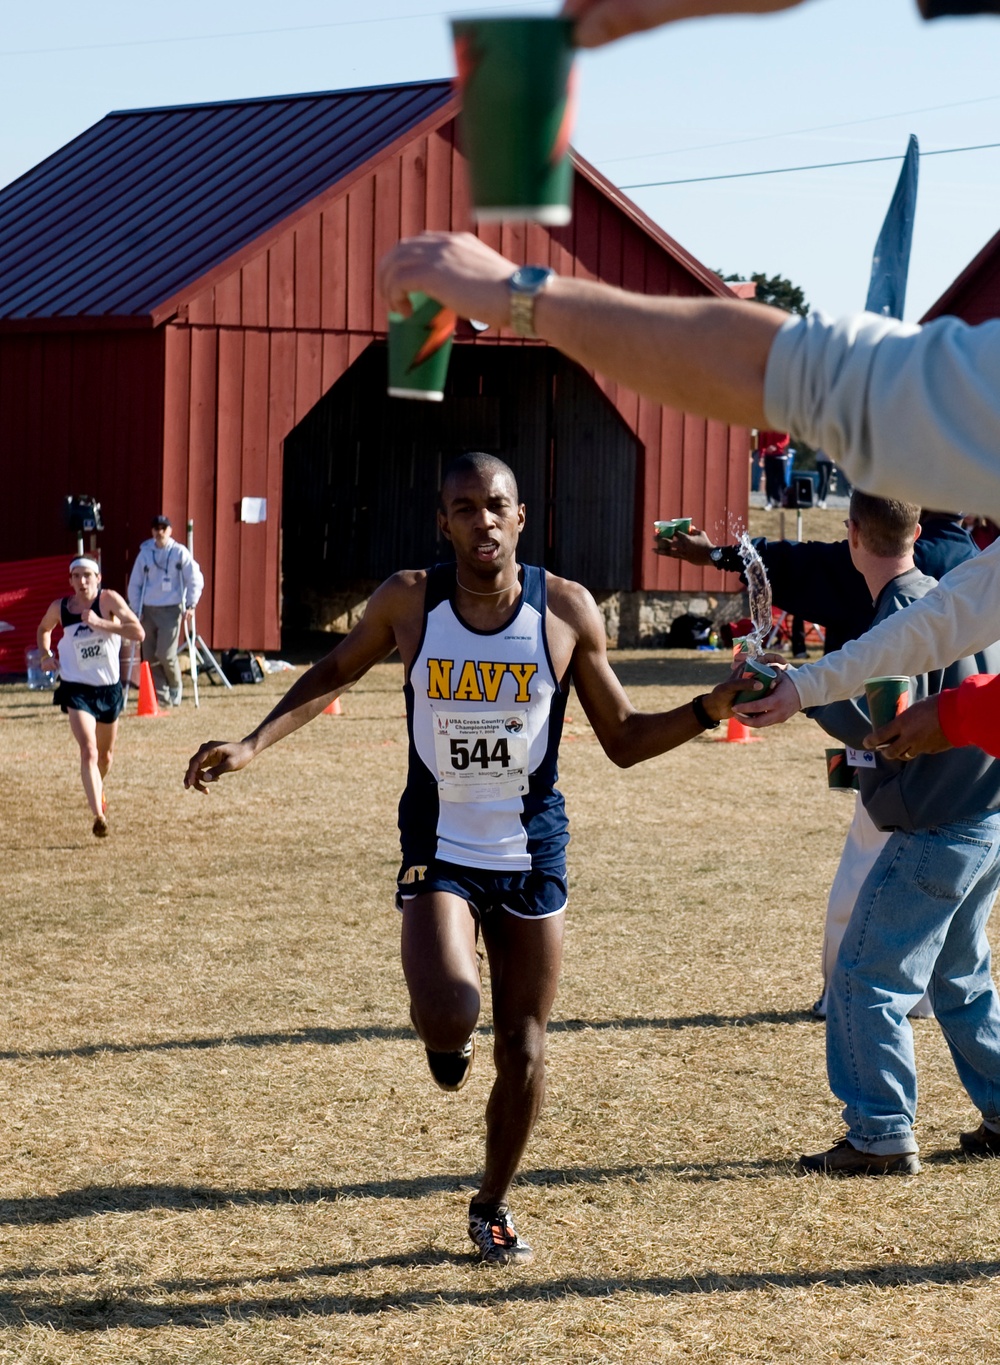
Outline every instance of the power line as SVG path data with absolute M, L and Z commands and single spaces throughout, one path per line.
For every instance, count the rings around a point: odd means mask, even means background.
M 791 137 L 852 127 L 930 112 L 937 112 L 1000 100 L 1000 95 L 932 106 L 846 121 L 781 132 L 755 135 L 748 137 L 671 149 L 660 152 L 601 159 L 601 165 L 619 164 L 642 159 L 652 159 L 697 151 L 715 149 L 787 137 Z
M 622 185 L 617 188 L 626 190 L 746 178 L 874 163 L 904 160 L 904 155 L 893 155 L 769 169 L 755 171 Z M 920 152 L 921 158 L 995 148 L 1000 147 L 1000 142 Z
M 167 37 L 128 40 L 55 47 L 0 50 L 0 56 L 44 55 L 181 43 L 210 41 L 251 36 L 263 36 L 333 29 L 351 26 L 401 22 L 419 19 L 449 17 L 455 10 L 437 10 L 418 13 L 328 22 L 304 25 Z M 493 0 L 492 9 L 517 3 L 519 7 L 548 3 L 548 0 Z

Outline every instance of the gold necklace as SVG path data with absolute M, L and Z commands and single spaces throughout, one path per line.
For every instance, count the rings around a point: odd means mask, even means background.
M 484 596 L 492 596 L 499 595 L 520 586 L 517 577 L 512 584 L 497 590 L 486 592 L 470 589 L 465 586 L 458 580 L 456 571 L 456 585 L 471 595 Z

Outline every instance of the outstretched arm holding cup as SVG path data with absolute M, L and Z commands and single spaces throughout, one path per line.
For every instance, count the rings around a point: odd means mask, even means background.
M 803 0 L 566 0 L 563 13 L 577 19 L 575 38 L 579 47 L 597 47 L 629 35 L 649 30 L 678 20 L 725 15 L 733 16 L 770 13 L 797 7 Z M 1000 12 L 1000 2 L 970 4 L 968 0 L 916 0 L 920 12 L 927 19 L 959 14 Z

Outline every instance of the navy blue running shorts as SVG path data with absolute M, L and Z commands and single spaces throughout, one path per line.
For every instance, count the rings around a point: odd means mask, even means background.
M 480 920 L 496 910 L 504 910 L 520 918 L 541 919 L 561 913 L 567 904 L 567 886 L 565 868 L 532 869 L 526 872 L 500 873 L 434 860 L 428 865 L 401 867 L 397 882 L 396 905 L 401 912 L 405 902 L 432 892 L 448 892 L 463 898 Z
M 64 715 L 71 709 L 83 711 L 92 715 L 99 724 L 111 724 L 119 718 L 124 706 L 123 690 L 120 682 L 108 685 L 93 685 L 62 680 L 53 694 L 53 704 L 60 706 Z

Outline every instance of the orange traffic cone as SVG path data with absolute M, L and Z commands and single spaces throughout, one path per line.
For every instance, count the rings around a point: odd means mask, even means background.
M 334 698 L 328 706 L 323 710 L 322 714 L 334 716 L 342 715 L 342 708 L 339 696 Z
M 159 708 L 149 662 L 142 662 L 140 672 L 139 696 L 137 715 L 141 717 L 162 717 L 165 713 Z
M 717 737 L 718 742 L 739 743 L 759 742 L 761 737 L 753 735 L 749 727 L 734 715 L 728 719 L 726 735 Z

